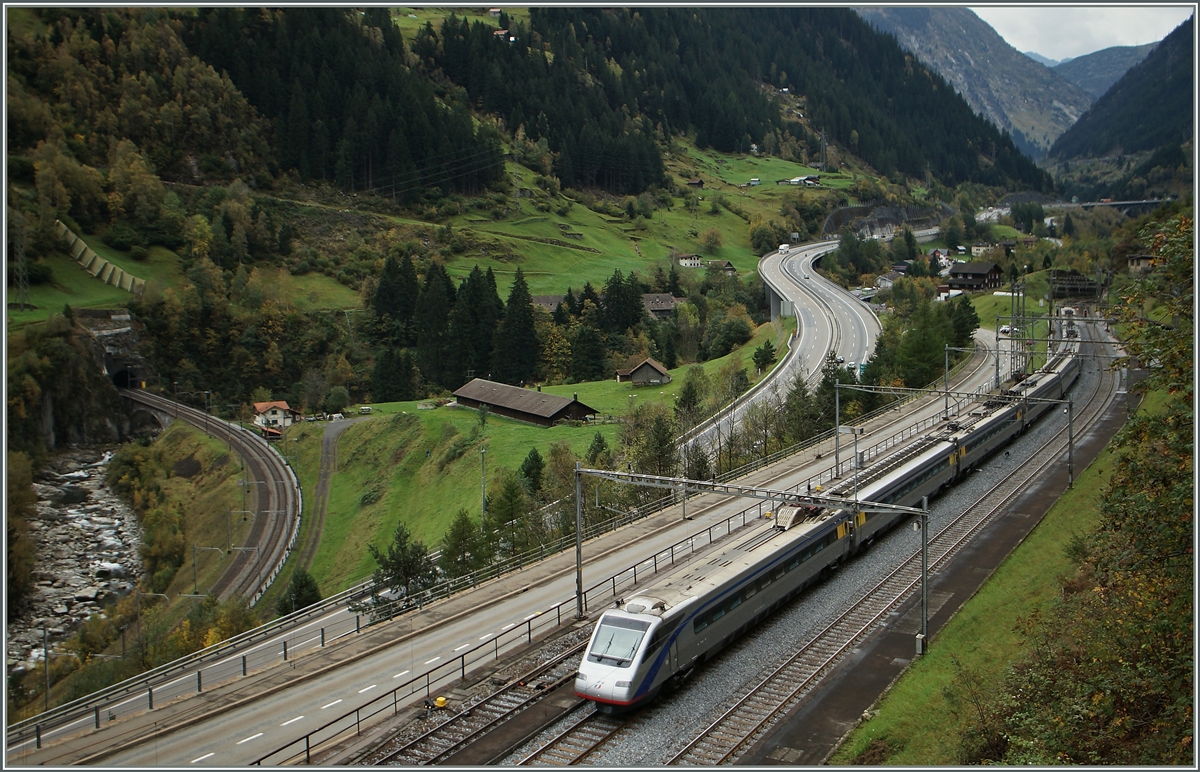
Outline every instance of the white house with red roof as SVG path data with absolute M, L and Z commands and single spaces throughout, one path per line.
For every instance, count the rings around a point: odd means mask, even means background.
M 265 436 L 272 437 L 279 436 L 281 430 L 295 423 L 300 418 L 300 413 L 290 408 L 287 401 L 253 402 L 254 418 L 254 424 L 260 428 Z

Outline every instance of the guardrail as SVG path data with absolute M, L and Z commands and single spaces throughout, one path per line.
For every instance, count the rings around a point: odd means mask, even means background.
M 7 741 L 10 746 L 29 739 L 38 731 L 74 720 L 93 711 L 98 725 L 100 708 L 144 691 L 152 692 L 153 686 L 199 665 L 202 670 L 205 663 L 227 658 L 241 648 L 274 636 L 369 596 L 373 583 L 368 581 L 337 593 L 319 602 L 213 645 L 37 715 L 11 724 L 7 729 Z M 431 599 L 442 598 L 520 569 L 527 565 L 574 547 L 575 537 L 571 533 L 553 542 L 514 556 L 466 576 L 448 580 L 428 590 Z M 628 513 L 584 527 L 584 539 L 591 539 L 648 516 L 677 503 L 681 494 L 673 493 L 634 508 Z M 833 436 L 832 430 L 717 476 L 716 481 L 727 482 L 750 474 L 764 467 L 817 445 Z M 890 405 L 863 415 L 846 425 L 861 423 L 917 398 L 910 396 Z M 296 540 L 299 530 L 299 507 L 288 549 L 273 571 L 272 577 L 277 576 Z M 301 493 L 293 471 L 288 464 L 299 504 Z M 768 381 L 764 379 L 738 399 L 746 398 Z M 956 375 L 970 360 L 968 356 L 950 372 Z M 243 672 L 247 672 L 251 665 L 248 656 L 243 656 Z M 355 615 L 355 630 L 362 630 L 361 615 Z M 799 350 L 789 340 L 789 358 Z M 286 651 L 287 641 L 284 637 L 281 651 Z M 255 662 L 254 668 L 270 664 Z M 254 600 L 261 598 L 265 584 Z
M 310 763 L 313 750 L 327 743 L 341 739 L 349 733 L 360 735 L 363 722 L 387 712 L 397 715 L 402 706 L 401 699 L 406 700 L 423 691 L 423 697 L 433 696 L 433 687 L 447 685 L 465 677 L 469 669 L 483 662 L 498 659 L 502 652 L 519 643 L 533 643 L 536 631 L 543 634 L 562 626 L 565 618 L 570 624 L 575 621 L 576 602 L 573 596 L 526 620 L 525 625 L 515 627 L 435 668 L 411 679 L 365 704 L 256 759 L 251 765 L 261 765 L 269 760 L 272 764 Z M 763 502 L 758 502 L 721 522 L 696 533 L 665 548 L 586 589 L 583 594 L 584 611 L 599 601 L 618 597 L 620 591 L 633 586 L 641 579 L 656 575 L 749 523 L 763 517 Z

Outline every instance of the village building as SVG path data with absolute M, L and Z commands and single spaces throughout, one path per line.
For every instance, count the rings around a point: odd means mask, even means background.
M 895 271 L 889 271 L 889 272 L 876 278 L 874 285 L 881 290 L 886 290 L 891 289 L 896 281 L 903 276 L 900 273 Z
M 286 401 L 253 402 L 254 417 L 253 422 L 267 439 L 274 439 L 280 436 L 283 429 L 300 420 L 300 413 L 290 408 Z
M 1128 269 L 1131 274 L 1143 274 L 1149 272 L 1153 263 L 1153 258 L 1149 255 L 1135 255 L 1127 258 L 1127 263 Z
M 543 426 L 550 426 L 562 420 L 583 420 L 596 414 L 596 410 L 579 401 L 576 394 L 570 399 L 541 392 L 540 386 L 535 390 L 518 387 L 482 379 L 475 378 L 454 392 L 458 404 L 465 407 L 476 409 L 486 406 L 491 413 Z
M 737 274 L 737 270 L 732 263 L 726 260 L 708 260 L 708 267 L 716 269 L 727 275 L 734 276 Z
M 985 262 L 957 263 L 950 268 L 948 285 L 950 289 L 958 289 L 965 292 L 999 288 L 1003 280 L 1003 272 L 995 262 Z
M 668 293 L 642 293 L 642 299 L 643 305 L 647 313 L 658 319 L 668 319 L 676 305 L 686 302 L 687 298 L 677 298 Z
M 615 371 L 617 383 L 630 382 L 635 386 L 662 385 L 670 383 L 672 379 L 666 367 L 652 358 L 646 358 L 633 367 Z
M 553 314 L 561 302 L 565 299 L 565 295 L 531 295 L 531 303 L 535 306 L 540 307 Z

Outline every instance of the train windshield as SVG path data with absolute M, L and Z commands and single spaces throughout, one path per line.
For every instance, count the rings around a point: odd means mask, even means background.
M 588 654 L 588 661 L 599 663 L 606 663 L 624 667 L 629 665 L 651 623 L 642 621 L 605 615 L 601 618 L 592 646 Z

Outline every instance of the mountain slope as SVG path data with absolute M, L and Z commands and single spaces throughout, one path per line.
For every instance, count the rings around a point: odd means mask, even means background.
M 1060 63 L 1053 67 L 1054 72 L 1083 89 L 1094 97 L 1098 99 L 1131 68 L 1142 61 L 1159 44 L 1155 42 L 1137 46 L 1126 46 L 1112 47 Z
M 1194 75 L 1193 17 L 1175 29 L 1139 64 L 1132 68 L 1072 127 L 1055 142 L 1049 153 L 1054 158 L 1098 157 L 1118 153 L 1134 153 L 1185 142 L 1193 136 Z
M 1082 115 L 1093 101 L 1091 95 L 1051 70 L 1012 48 L 988 25 L 967 8 L 949 7 L 915 8 L 891 7 L 887 8 L 857 7 L 856 11 L 874 27 L 895 36 L 902 47 L 915 53 L 919 59 L 944 77 L 972 107 L 1002 129 L 1008 130 L 1019 148 L 1033 159 L 1043 156 L 1056 139 Z

